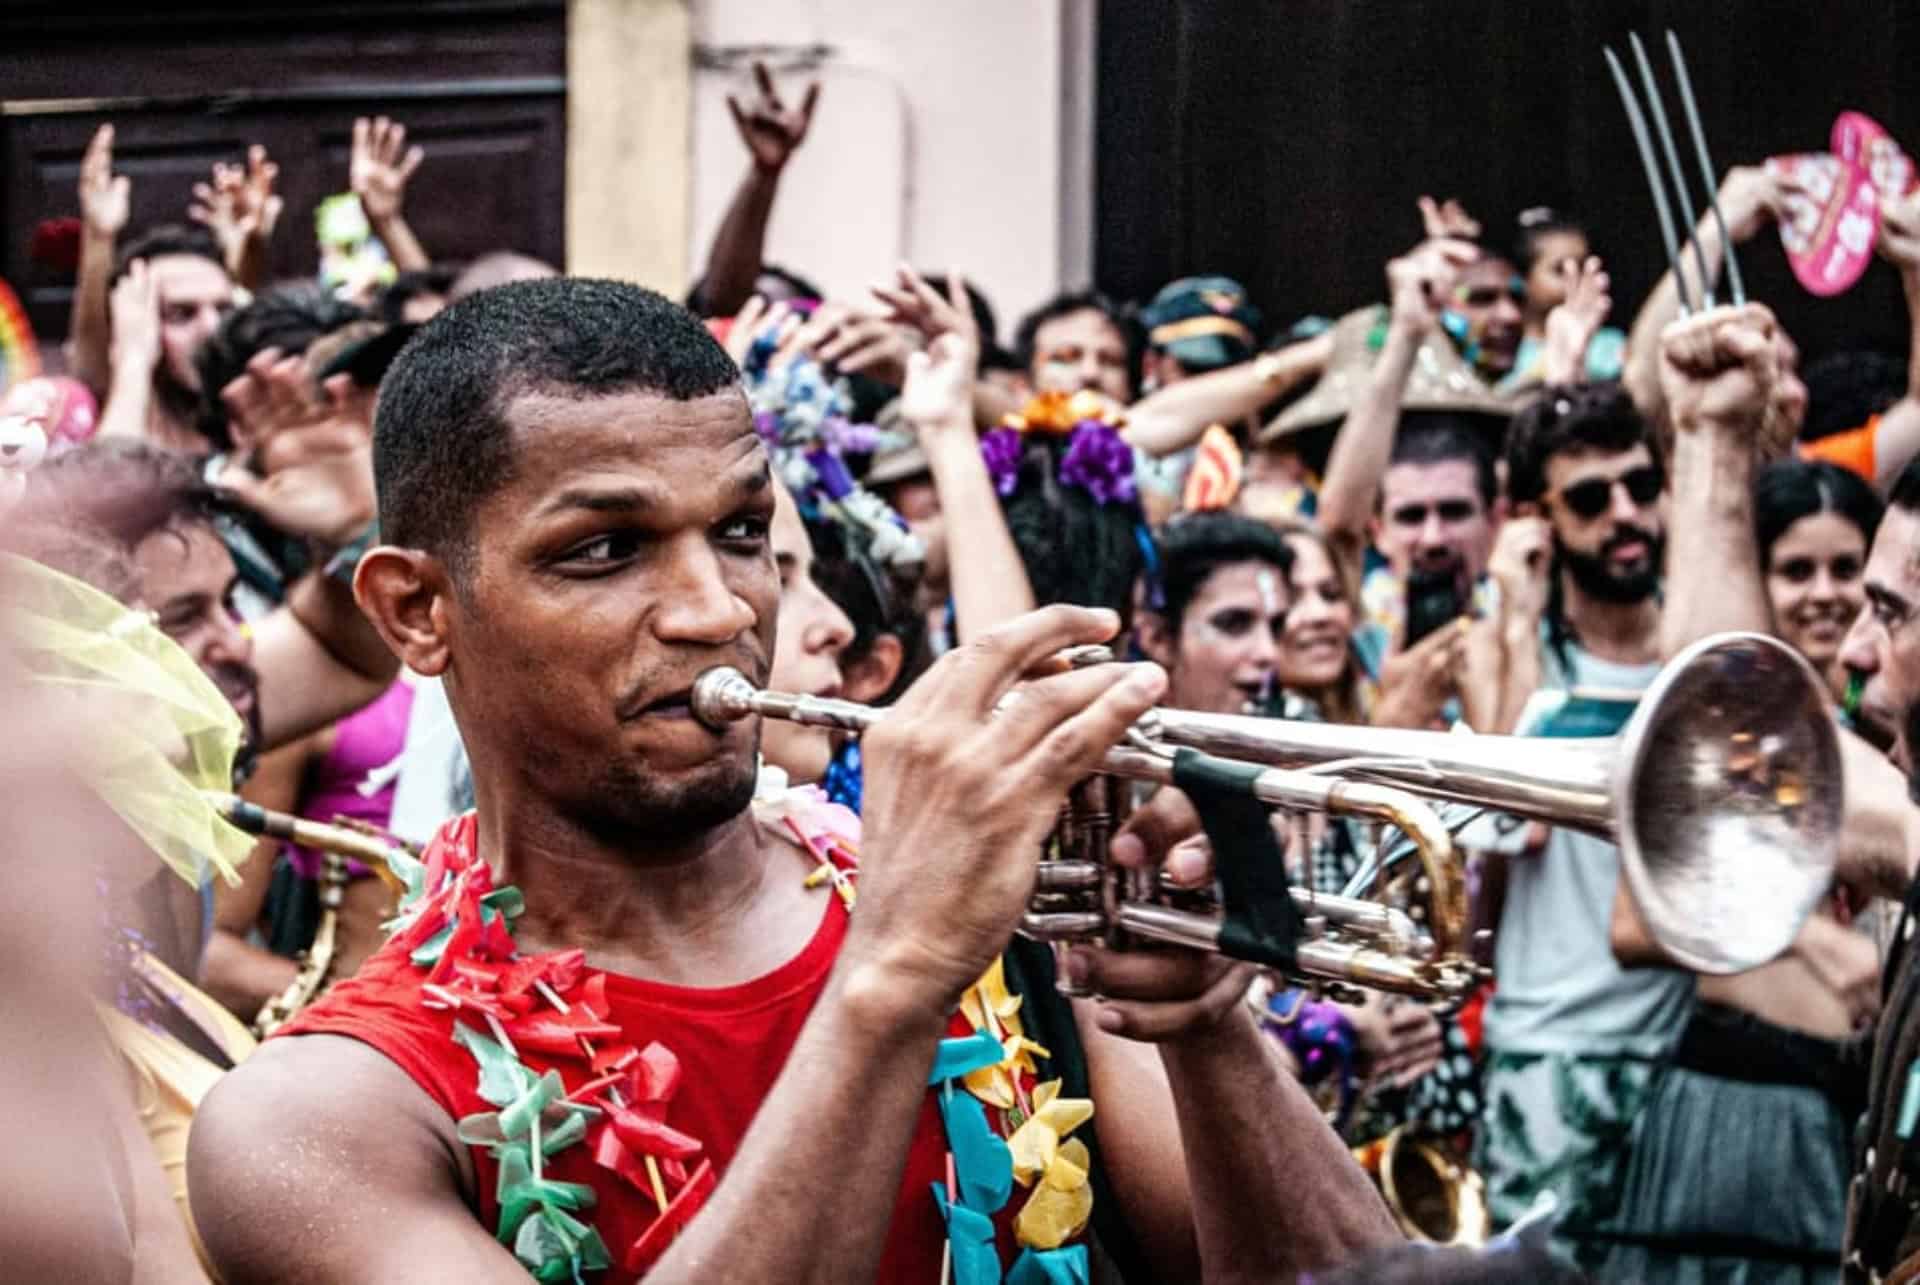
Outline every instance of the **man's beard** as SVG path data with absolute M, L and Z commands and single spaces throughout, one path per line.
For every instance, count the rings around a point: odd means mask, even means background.
M 1600 601 L 1629 605 L 1644 602 L 1659 591 L 1664 558 L 1664 537 L 1634 526 L 1623 524 L 1595 555 L 1569 549 L 1556 538 L 1556 555 L 1582 593 Z M 1612 552 L 1629 543 L 1642 543 L 1648 552 L 1640 564 L 1629 570 L 1617 569 L 1609 559 Z
M 613 842 L 642 848 L 673 847 L 736 818 L 751 805 L 756 790 L 759 743 L 756 735 L 753 753 L 742 759 L 716 758 L 709 770 L 689 781 L 671 786 L 624 763 L 611 765 L 589 792 L 590 803 L 574 811 L 577 820 L 587 829 Z

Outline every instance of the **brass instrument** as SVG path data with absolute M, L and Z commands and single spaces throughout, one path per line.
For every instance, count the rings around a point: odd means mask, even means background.
M 338 913 L 349 877 L 346 862 L 350 858 L 359 860 L 398 896 L 406 889 L 396 870 L 414 855 L 402 841 L 342 824 L 325 824 L 260 807 L 234 795 L 209 791 L 205 796 L 217 812 L 233 826 L 256 836 L 277 838 L 323 853 L 325 863 L 319 885 L 320 918 L 312 945 L 300 956 L 298 973 L 285 989 L 264 1004 L 251 1025 L 256 1035 L 264 1039 L 317 997 L 328 983 L 335 960 Z
M 1160 709 L 1150 710 L 1098 769 L 1107 776 L 1168 783 L 1174 746 L 1268 768 L 1251 780 L 1251 794 L 1270 805 L 1386 820 L 1412 838 L 1430 886 L 1433 906 L 1423 935 L 1405 914 L 1373 901 L 1289 890 L 1308 927 L 1295 956 L 1300 978 L 1445 1000 L 1463 998 L 1482 975 L 1464 954 L 1465 897 L 1448 830 L 1415 796 L 1477 805 L 1585 830 L 1617 842 L 1629 889 L 1655 939 L 1679 962 L 1703 972 L 1735 972 L 1756 966 L 1783 951 L 1831 881 L 1841 820 L 1841 752 L 1822 683 L 1797 652 L 1765 635 L 1726 633 L 1690 646 L 1660 671 L 1619 737 L 1580 740 L 1453 735 Z M 1220 951 L 1222 923 L 1142 872 L 1116 870 L 1104 860 L 1104 841 L 1119 814 L 1114 786 L 1096 779 L 1077 788 L 1067 819 L 1079 828 L 1081 859 L 1042 861 L 1022 933 L 1048 942 L 1147 939 Z M 713 727 L 756 715 L 861 733 L 887 712 L 856 703 L 760 690 L 735 669 L 703 673 L 691 693 L 694 715 Z
M 1455 1155 L 1444 1141 L 1419 1135 L 1412 1125 L 1402 1124 L 1376 1140 L 1353 1148 L 1355 1159 L 1374 1180 L 1402 1232 L 1410 1238 L 1445 1245 L 1479 1246 L 1485 1243 L 1492 1229 L 1483 1178 Z
M 1411 837 L 1439 909 L 1429 916 L 1431 936 L 1422 933 L 1406 914 L 1372 901 L 1290 889 L 1307 930 L 1294 955 L 1302 979 L 1391 991 L 1426 999 L 1463 1000 L 1481 976 L 1465 955 L 1466 898 L 1449 835 L 1430 807 L 1404 790 L 1307 772 L 1268 767 L 1250 782 L 1250 794 L 1272 806 L 1371 818 L 1390 823 Z M 1105 861 L 1106 841 L 1122 811 L 1122 794 L 1103 776 L 1170 784 L 1174 768 L 1170 748 L 1138 735 L 1108 752 L 1097 776 L 1077 787 L 1066 813 L 1061 849 L 1068 857 L 1040 862 L 1033 904 L 1019 927 L 1024 936 L 1053 943 L 1100 941 L 1119 946 L 1128 936 L 1221 952 L 1222 922 L 1193 906 L 1195 895 L 1163 887 L 1146 872 L 1118 870 Z M 739 670 L 723 667 L 705 672 L 694 684 L 690 701 L 696 717 L 714 727 L 757 715 L 859 734 L 886 714 L 886 710 L 841 700 L 759 690 Z
M 1759 966 L 1786 950 L 1808 913 L 1831 887 L 1841 826 L 1843 774 L 1839 741 L 1824 683 L 1794 649 L 1764 634 L 1727 633 L 1700 640 L 1667 662 L 1641 698 L 1624 730 L 1616 737 L 1588 739 L 1518 738 L 1334 725 L 1163 709 L 1148 712 L 1138 729 L 1148 737 L 1233 758 L 1323 770 L 1441 800 L 1471 804 L 1592 833 L 1617 843 L 1626 883 L 1652 936 L 1673 959 L 1697 972 L 1731 974 Z

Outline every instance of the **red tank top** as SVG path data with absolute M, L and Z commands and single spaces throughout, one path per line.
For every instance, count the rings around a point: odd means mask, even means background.
M 821 924 L 801 953 L 766 975 L 736 986 L 708 989 L 671 986 L 622 975 L 581 970 L 582 983 L 566 992 L 576 1000 L 603 984 L 606 1021 L 623 1032 L 600 1040 L 602 1046 L 661 1044 L 677 1058 L 681 1074 L 663 1115 L 669 1130 L 699 1141 L 715 1177 L 724 1172 L 785 1062 L 824 985 L 848 929 L 848 908 L 822 884 Z M 337 985 L 278 1031 L 275 1038 L 324 1033 L 359 1039 L 397 1064 L 456 1121 L 492 1112 L 497 1105 L 481 1095 L 476 1056 L 453 1038 L 456 1021 L 484 1035 L 489 1029 L 483 1014 L 429 1007 L 432 972 L 411 958 L 425 933 L 402 928 L 354 977 Z M 941 1280 L 945 1225 L 930 1189 L 948 1182 L 947 1141 L 935 1097 L 929 1092 L 916 1123 L 876 1279 L 930 1285 Z M 590 1187 L 595 1200 L 575 1217 L 592 1223 L 610 1252 L 611 1268 L 597 1280 L 635 1282 L 668 1243 L 657 1237 L 647 1252 L 632 1252 L 660 1215 L 650 1182 L 635 1173 L 631 1182 L 596 1160 L 596 1146 L 582 1143 L 546 1158 L 543 1177 Z M 429 888 L 465 861 L 472 863 L 474 817 L 470 814 L 446 825 L 427 851 Z M 513 1041 L 521 1063 L 537 1074 L 557 1070 L 570 1096 L 596 1076 L 583 1056 L 552 1056 L 524 1036 Z M 500 1163 L 485 1145 L 472 1145 L 481 1216 L 490 1232 L 501 1226 Z M 998 1256 L 1006 1264 L 1020 1252 L 1012 1230 L 1022 1193 L 1016 1188 L 1013 1199 L 993 1217 Z M 689 1165 L 666 1170 L 669 1193 L 700 1185 L 705 1176 Z M 799 1188 L 834 1182 L 831 1172 L 793 1175 Z M 948 1032 L 956 1038 L 975 1034 L 966 1015 L 955 1013 Z M 1033 1090 L 1033 1076 L 1021 1074 L 1022 1097 Z M 518 1023 L 510 1018 L 499 1029 L 511 1033 Z M 474 872 L 491 888 L 484 866 Z

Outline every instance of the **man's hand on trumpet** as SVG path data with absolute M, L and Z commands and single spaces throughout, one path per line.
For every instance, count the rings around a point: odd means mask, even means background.
M 1065 965 L 1074 979 L 1096 993 L 1094 1021 L 1102 1031 L 1136 1040 L 1158 1042 L 1194 1035 L 1207 1030 L 1241 1009 L 1240 1002 L 1257 971 L 1255 966 L 1217 955 L 1179 948 L 1142 947 L 1116 952 L 1093 946 L 1076 946 L 1069 952 Z M 1191 802 L 1179 790 L 1163 787 L 1148 804 L 1136 810 L 1109 846 L 1114 864 L 1128 869 L 1156 869 L 1178 887 L 1207 888 L 1213 880 L 1212 855 Z
M 872 981 L 877 998 L 944 1015 L 1005 947 L 1030 898 L 1041 842 L 1056 822 L 1068 789 L 1093 771 L 1107 751 L 1165 690 L 1166 675 L 1155 665 L 1104 664 L 1025 678 L 1061 649 L 1111 640 L 1120 625 L 1113 612 L 1056 605 L 1014 619 L 945 655 L 863 738 L 867 768 L 859 904 L 840 963 L 847 977 Z

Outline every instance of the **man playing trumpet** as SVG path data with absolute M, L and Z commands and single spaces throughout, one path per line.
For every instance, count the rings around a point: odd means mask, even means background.
M 866 738 L 865 835 L 817 808 L 754 808 L 756 723 L 712 731 L 691 716 L 692 680 L 722 663 L 765 679 L 781 587 L 768 540 L 778 497 L 730 360 L 689 315 L 646 291 L 609 283 L 549 279 L 480 293 L 444 313 L 403 353 L 383 389 L 375 444 L 384 545 L 361 562 L 356 592 L 388 644 L 417 672 L 442 676 L 473 765 L 477 811 L 446 826 L 429 852 L 417 895 L 390 945 L 217 1089 L 200 1112 L 190 1161 L 197 1221 L 226 1280 L 574 1279 L 861 1280 L 1264 1278 L 1340 1261 L 1396 1237 L 1378 1198 L 1238 1005 L 1241 967 L 1187 952 L 1074 955 L 1102 1002 L 1077 1006 L 1075 1034 L 1098 1117 L 1059 1084 L 1068 1050 L 1035 1047 L 997 963 L 1026 904 L 1036 856 L 1066 794 L 1165 688 L 1158 667 L 1106 665 L 1028 678 L 1058 649 L 1108 640 L 1118 625 L 1110 613 L 1058 606 L 1014 620 L 945 657 Z

